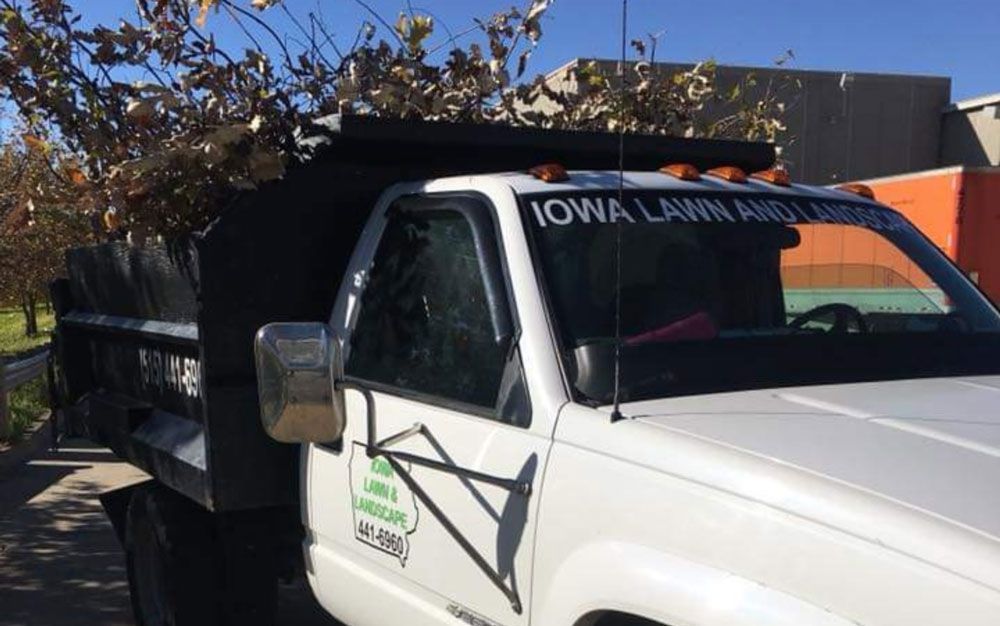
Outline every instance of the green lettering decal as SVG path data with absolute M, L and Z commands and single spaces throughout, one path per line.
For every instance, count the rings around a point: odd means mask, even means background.
M 383 457 L 367 458 L 363 444 L 352 445 L 352 454 L 349 465 L 352 505 L 355 538 L 362 543 L 398 559 L 401 565 L 405 567 L 410 551 L 410 536 L 416 531 L 419 514 L 414 495 L 404 483 L 396 480 L 396 473 L 392 465 Z

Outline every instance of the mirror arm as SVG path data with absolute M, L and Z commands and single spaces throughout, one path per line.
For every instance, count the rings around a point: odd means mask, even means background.
M 419 434 L 425 434 L 427 431 L 426 427 L 421 423 L 415 423 L 412 427 L 375 443 L 375 447 L 380 449 L 387 448 Z
M 389 447 L 419 434 L 427 434 L 426 426 L 420 423 L 415 424 L 409 428 L 379 441 L 377 435 L 374 398 L 372 392 L 365 386 L 347 380 L 338 380 L 333 384 L 336 391 L 351 390 L 357 391 L 363 395 L 366 404 L 367 440 L 365 447 L 367 456 L 372 459 L 377 456 L 396 457 L 404 461 L 431 469 L 503 488 L 508 491 L 528 497 L 532 494 L 530 481 L 503 478 L 464 468 L 404 452 L 389 450 Z
M 382 456 L 394 458 L 420 466 L 499 487 L 511 492 L 527 497 L 531 495 L 531 483 L 527 481 L 521 481 L 494 476 L 473 470 L 452 465 L 404 452 L 393 451 L 377 446 L 372 449 L 372 456 Z
M 377 438 L 376 431 L 375 408 L 374 398 L 370 390 L 366 387 L 344 380 L 335 380 L 334 385 L 334 391 L 354 390 L 362 394 L 366 404 L 367 426 L 367 438 L 366 453 L 369 458 L 376 456 L 373 452 L 374 448 L 372 444 Z
M 514 612 L 519 615 L 524 611 L 518 593 L 513 586 L 508 587 L 502 576 L 486 560 L 483 556 L 462 533 L 414 479 L 398 460 L 404 457 L 402 453 L 393 453 L 384 455 L 397 474 L 438 521 L 446 531 L 497 589 L 505 596 Z
M 375 404 L 372 392 L 364 386 L 350 381 L 338 380 L 333 384 L 336 391 L 353 390 L 362 394 L 366 402 L 367 416 L 367 441 L 365 446 L 366 454 L 369 458 L 380 456 L 386 459 L 394 470 L 476 565 L 506 597 L 515 613 L 521 614 L 522 606 L 516 589 L 507 586 L 500 574 L 490 566 L 486 560 L 422 488 L 401 463 L 405 462 L 499 487 L 524 497 L 531 497 L 531 482 L 494 476 L 404 452 L 389 450 L 390 446 L 419 435 L 428 435 L 426 426 L 419 423 L 379 441 L 375 421 Z

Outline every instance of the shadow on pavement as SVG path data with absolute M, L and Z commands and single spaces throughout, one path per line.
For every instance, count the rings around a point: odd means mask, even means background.
M 0 626 L 31 626 L 37 624 L 131 624 L 123 559 L 118 543 L 95 497 L 111 483 L 142 475 L 107 461 L 95 449 L 79 452 L 47 453 L 23 466 L 0 481 Z
M 49 465 L 41 466 L 24 466 L 5 476 L 0 476 L 0 523 L 22 506 L 36 496 L 74 472 L 79 469 L 71 466 Z
M 123 552 L 97 498 L 102 492 L 146 479 L 142 472 L 118 460 L 110 453 L 87 442 L 72 441 L 61 452 L 47 452 L 15 470 L 0 476 L 0 626 L 63 626 L 76 625 L 127 626 L 133 623 L 129 601 Z M 337 626 L 336 622 L 318 607 L 307 584 L 301 581 L 281 589 L 278 624 L 309 626 Z

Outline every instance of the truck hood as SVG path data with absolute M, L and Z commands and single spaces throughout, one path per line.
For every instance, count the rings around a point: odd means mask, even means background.
M 991 376 L 818 386 L 718 394 L 637 402 L 624 405 L 622 411 L 642 422 L 734 448 L 781 465 L 856 490 L 910 511 L 910 517 L 931 517 L 1000 542 L 1000 376 Z

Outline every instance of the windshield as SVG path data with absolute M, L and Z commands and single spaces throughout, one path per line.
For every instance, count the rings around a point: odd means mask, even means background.
M 610 402 L 618 315 L 621 340 L 623 400 L 723 390 L 976 373 L 1000 373 L 1000 319 L 995 308 L 911 224 L 894 211 L 865 202 L 824 201 L 783 195 L 700 193 L 661 191 L 628 192 L 620 206 L 616 191 L 525 195 L 523 205 L 572 382 L 580 396 L 595 403 Z M 616 220 L 621 223 L 621 307 L 617 308 Z

